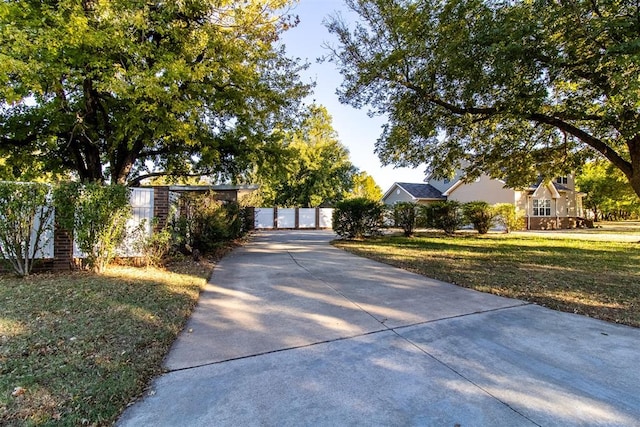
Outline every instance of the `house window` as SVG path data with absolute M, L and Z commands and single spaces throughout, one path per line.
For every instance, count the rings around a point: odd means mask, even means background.
M 564 177 L 557 177 L 556 179 L 556 183 L 561 184 L 568 184 L 568 177 L 566 176 L 562 176 Z
M 533 216 L 551 216 L 551 200 L 547 199 L 533 199 Z

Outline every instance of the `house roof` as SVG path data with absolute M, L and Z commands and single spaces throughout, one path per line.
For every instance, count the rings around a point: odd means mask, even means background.
M 557 191 L 564 191 L 562 192 L 573 191 L 569 187 L 563 184 L 558 183 L 552 180 L 547 183 L 547 185 L 551 184 L 553 188 Z M 532 184 L 527 190 L 531 192 L 535 192 L 543 183 L 543 178 L 538 178 L 535 184 Z
M 430 184 L 422 183 L 395 183 L 395 185 L 403 189 L 415 199 L 426 199 L 445 200 L 446 198 L 442 193 Z M 385 194 L 385 198 L 386 196 L 389 194 Z

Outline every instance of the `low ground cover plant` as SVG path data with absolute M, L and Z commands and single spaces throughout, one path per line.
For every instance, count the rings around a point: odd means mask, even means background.
M 334 241 L 335 245 L 359 255 L 369 257 L 388 264 L 410 270 L 426 276 L 485 292 L 529 301 L 558 310 L 581 314 L 609 321 L 640 327 L 640 243 L 602 241 L 590 241 L 552 237 L 529 236 L 525 234 L 490 234 L 486 235 L 468 234 L 452 236 L 430 231 L 411 238 L 396 236 L 379 237 L 362 241 Z
M 0 276 L 0 405 L 0 425 L 14 426 L 31 425 L 111 425 L 127 404 L 142 394 L 150 379 L 160 373 L 161 361 L 191 312 L 212 268 L 210 263 L 183 262 L 171 264 L 166 268 L 139 268 L 111 266 L 99 276 L 86 271 L 61 274 L 34 274 L 27 280 L 7 274 Z

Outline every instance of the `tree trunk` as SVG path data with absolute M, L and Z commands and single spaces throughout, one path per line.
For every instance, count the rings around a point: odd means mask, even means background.
M 631 162 L 631 174 L 626 174 L 630 184 L 633 189 L 640 199 L 640 133 L 630 140 L 627 144 L 629 149 L 629 153 Z

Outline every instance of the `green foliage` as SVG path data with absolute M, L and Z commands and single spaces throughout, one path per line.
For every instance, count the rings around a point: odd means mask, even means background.
M 136 182 L 144 176 L 204 174 L 231 176 L 243 171 L 257 158 L 272 158 L 269 149 L 296 114 L 301 99 L 308 94 L 310 86 L 300 82 L 298 73 L 307 66 L 286 57 L 284 48 L 278 46 L 279 35 L 296 24 L 296 17 L 285 14 L 293 0 L 201 1 L 87 1 L 73 0 L 50 2 L 18 0 L 0 3 L 0 106 L 0 157 L 9 156 L 8 164 L 19 165 L 22 170 L 35 163 L 47 171 L 72 170 L 80 180 L 117 183 Z
M 453 201 L 443 201 L 429 204 L 422 208 L 422 215 L 425 217 L 424 222 L 430 227 L 441 229 L 448 234 L 452 234 L 464 224 L 464 217 L 462 211 L 462 206 L 459 202 Z
M 301 207 L 314 207 L 332 205 L 343 199 L 345 195 L 353 186 L 353 181 L 356 170 L 349 158 L 349 153 L 346 147 L 340 143 L 331 122 L 332 120 L 325 107 L 312 105 L 306 118 L 296 130 L 286 135 L 277 160 L 273 162 L 260 164 L 252 180 L 260 183 L 264 206 Z
M 462 209 L 465 220 L 471 223 L 478 232 L 480 234 L 486 234 L 493 224 L 496 216 L 495 210 L 485 201 L 474 201 L 463 204 Z
M 541 173 L 547 178 L 566 174 L 597 152 L 622 172 L 636 193 L 640 195 L 640 112 L 638 105 L 638 35 L 640 31 L 640 8 L 635 0 L 603 0 L 564 2 L 532 1 L 500 2 L 483 0 L 408 1 L 400 0 L 346 0 L 347 5 L 361 18 L 353 27 L 339 16 L 329 19 L 327 26 L 340 42 L 329 58 L 337 64 L 344 79 L 339 92 L 341 101 L 358 108 L 369 105 L 374 112 L 389 117 L 375 148 L 383 163 L 404 166 L 430 165 L 436 177 L 446 177 L 465 161 L 468 178 L 474 178 L 484 172 L 497 179 L 504 179 L 509 187 L 518 188 L 528 185 Z
M 416 227 L 417 213 L 418 208 L 417 204 L 410 202 L 400 202 L 393 205 L 393 212 L 394 222 L 396 226 L 402 228 L 405 236 L 408 237 L 412 236 Z
M 48 242 L 53 236 L 53 207 L 49 201 L 50 188 L 47 184 L 31 183 L 0 182 L 0 253 L 5 261 L 9 262 L 15 273 L 21 276 L 28 276 L 31 272 L 36 255 Z
M 364 198 L 355 198 L 342 201 L 337 204 L 333 213 L 333 229 L 341 238 L 359 239 L 380 234 L 384 224 L 384 207 L 381 202 L 371 200 Z
M 152 224 L 152 230 L 151 234 L 147 234 L 144 229 L 143 224 L 140 224 L 140 230 L 141 234 L 138 238 L 133 247 L 141 254 L 147 266 L 161 266 L 168 255 L 170 254 L 173 240 L 173 235 L 169 227 L 165 227 L 159 230 L 156 227 L 158 222 L 155 217 Z
M 353 175 L 353 189 L 347 193 L 346 198 L 366 198 L 372 200 L 379 201 L 383 198 L 383 193 L 380 187 L 376 183 L 373 177 L 364 172 L 359 172 Z
M 179 218 L 173 227 L 174 231 L 174 243 L 184 250 L 194 252 L 207 253 L 218 248 L 225 242 L 241 236 L 245 231 L 244 211 L 237 203 L 217 201 L 213 192 L 199 194 L 183 194 L 179 201 Z
M 54 202 L 56 210 L 56 220 L 62 227 L 71 232 L 80 250 L 85 254 L 87 266 L 96 272 L 102 272 L 108 264 L 116 256 L 116 250 L 126 236 L 126 223 L 131 215 L 129 188 L 121 185 L 103 185 L 96 183 L 81 184 L 77 183 L 67 183 L 57 187 L 54 192 Z
M 495 220 L 496 222 L 504 227 L 506 233 L 519 230 L 525 229 L 524 216 L 516 210 L 515 204 L 507 203 L 501 203 L 493 205 L 493 209 L 496 215 Z
M 636 195 L 622 173 L 603 161 L 588 162 L 576 177 L 576 182 L 579 190 L 587 194 L 583 199 L 584 207 L 592 212 L 594 220 L 606 219 L 617 220 L 640 216 L 640 199 Z

